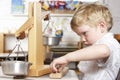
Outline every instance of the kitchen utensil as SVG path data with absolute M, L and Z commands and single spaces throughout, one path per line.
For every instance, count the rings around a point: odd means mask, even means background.
M 31 64 L 29 61 L 28 63 L 26 57 L 25 57 L 25 61 L 18 61 L 18 54 L 20 53 L 18 53 L 20 50 L 21 49 L 24 55 L 25 56 L 25 54 L 23 50 L 20 46 L 20 44 L 21 44 L 19 39 L 18 38 L 16 44 L 11 53 L 10 52 L 8 56 L 7 56 L 5 61 L 0 62 L 1 64 L 2 70 L 5 75 L 15 76 L 19 76 L 23 75 L 21 76 L 25 75 L 24 76 L 28 74 L 28 70 Z M 17 52 L 16 55 L 17 53 L 16 60 L 12 59 L 11 61 L 10 56 L 12 53 L 13 53 L 16 48 L 17 48 Z
M 2 61 L 1 64 L 2 68 L 2 72 L 6 75 L 15 76 L 27 75 L 28 74 L 28 70 L 31 64 L 31 63 L 23 61 Z
M 48 36 L 44 35 L 43 38 L 43 45 L 48 46 L 58 45 L 61 39 L 61 37 L 52 36 Z

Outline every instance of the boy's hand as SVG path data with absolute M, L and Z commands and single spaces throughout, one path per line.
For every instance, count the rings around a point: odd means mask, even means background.
M 53 61 L 50 65 L 50 68 L 53 73 L 57 72 L 61 72 L 61 71 L 65 66 L 68 62 L 67 61 L 65 58 L 66 57 L 61 57 L 59 58 L 58 58 L 54 60 Z

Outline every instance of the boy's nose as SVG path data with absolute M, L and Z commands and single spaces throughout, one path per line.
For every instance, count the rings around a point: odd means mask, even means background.
M 85 37 L 83 36 L 81 36 L 82 41 L 85 41 Z
M 82 41 L 85 42 L 86 41 L 85 37 L 82 36 Z

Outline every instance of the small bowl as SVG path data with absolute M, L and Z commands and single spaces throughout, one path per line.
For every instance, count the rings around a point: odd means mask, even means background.
M 48 46 L 52 46 L 59 45 L 59 43 L 61 39 L 61 37 L 48 36 L 43 36 L 43 45 Z

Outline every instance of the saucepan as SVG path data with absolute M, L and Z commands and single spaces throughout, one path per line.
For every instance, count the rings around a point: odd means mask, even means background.
M 3 61 L 1 62 L 0 63 L 1 63 L 2 71 L 5 75 L 15 76 L 19 76 L 24 75 L 24 76 L 28 74 L 28 72 L 30 65 L 33 65 L 29 62 L 25 61 Z

